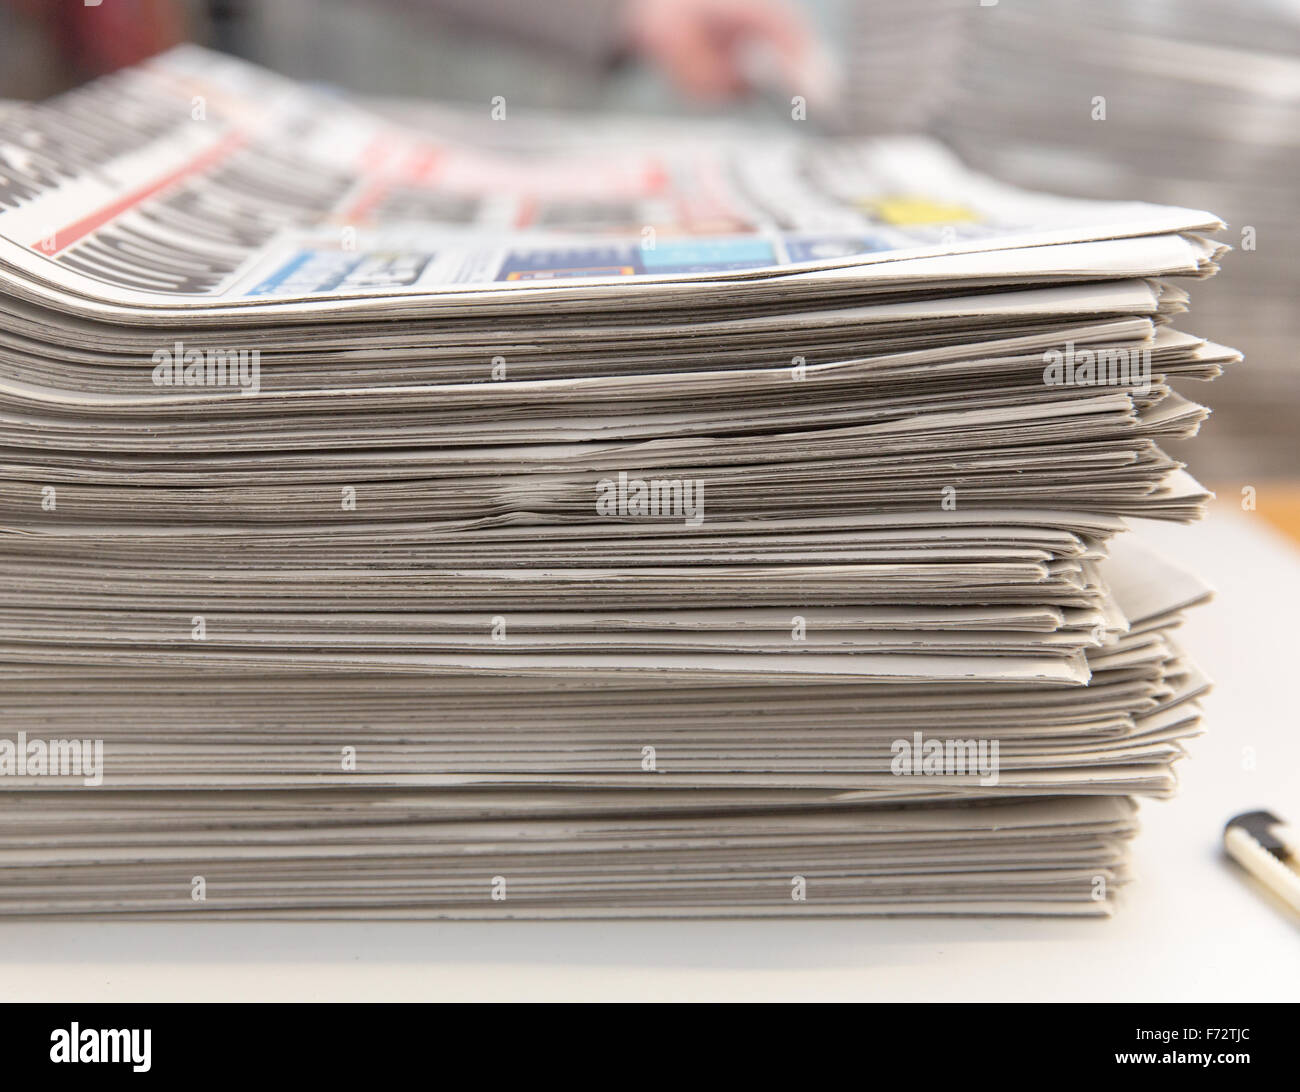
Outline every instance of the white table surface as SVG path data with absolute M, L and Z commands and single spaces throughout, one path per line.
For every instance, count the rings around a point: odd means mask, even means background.
M 1300 623 L 1300 553 L 1257 515 L 1234 511 L 1230 495 L 1198 527 L 1159 527 L 1149 536 L 1213 581 L 1219 592 L 1215 602 L 1194 612 L 1181 640 L 1217 681 L 1206 706 L 1208 734 L 1190 744 L 1192 758 L 1180 764 L 1181 793 L 1174 801 L 1145 803 L 1134 858 L 1137 880 L 1124 890 L 1122 907 L 1111 921 L 993 920 L 908 920 L 713 922 L 284 924 L 238 923 L 0 923 L 0 1000 L 557 999 L 1190 1000 L 1212 1001 L 1300 1000 L 1300 921 L 1256 891 L 1219 852 L 1222 824 L 1237 812 L 1263 807 L 1300 823 L 1300 724 L 1296 628 Z M 1244 747 L 1255 748 L 1255 769 L 1244 768 Z

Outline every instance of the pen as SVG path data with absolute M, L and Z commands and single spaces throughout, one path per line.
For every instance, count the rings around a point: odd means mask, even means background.
M 1293 910 L 1300 912 L 1300 847 L 1295 832 L 1271 812 L 1261 810 L 1240 814 L 1229 821 L 1225 828 L 1224 841 L 1226 852 L 1244 868 L 1276 894 Z

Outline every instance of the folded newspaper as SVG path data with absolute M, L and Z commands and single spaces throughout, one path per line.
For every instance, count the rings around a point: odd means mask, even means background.
M 397 120 L 220 55 L 187 46 L 61 97 L 0 114 L 0 708 L 0 914 L 385 918 L 1110 913 L 1125 879 L 1137 796 L 1167 797 L 1208 683 L 1170 635 L 1208 588 L 1128 532 L 1126 518 L 1196 519 L 1208 494 L 1159 443 L 1194 434 L 1207 411 L 1171 386 L 1215 378 L 1239 354 L 1171 327 L 1188 300 L 1177 279 L 1212 275 L 1222 252 L 1210 213 L 1145 204 L 1077 201 L 1014 190 L 969 172 L 940 146 L 917 138 L 857 143 L 682 123 L 581 121 L 428 108 Z

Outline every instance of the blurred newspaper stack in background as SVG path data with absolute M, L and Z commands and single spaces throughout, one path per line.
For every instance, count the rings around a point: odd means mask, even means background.
M 954 32 L 947 12 L 934 17 L 935 38 L 960 59 L 939 69 L 950 77 L 923 127 L 943 138 L 970 164 L 1008 182 L 1064 194 L 1120 199 L 1136 198 L 1214 209 L 1230 227 L 1223 239 L 1234 247 L 1233 273 L 1197 295 L 1198 331 L 1239 348 L 1251 362 L 1216 388 L 1216 417 L 1198 446 L 1198 455 L 1221 481 L 1296 475 L 1294 422 L 1300 402 L 1300 373 L 1294 366 L 1294 346 L 1300 337 L 1296 254 L 1300 249 L 1300 10 L 1296 0 L 1258 0 L 1228 5 L 1212 0 L 1032 0 L 1003 0 L 992 6 L 962 3 L 961 30 Z M 864 44 L 871 38 L 874 4 L 850 5 L 862 44 L 845 56 L 869 75 L 876 61 Z M 912 55 L 921 72 L 933 73 L 923 49 Z

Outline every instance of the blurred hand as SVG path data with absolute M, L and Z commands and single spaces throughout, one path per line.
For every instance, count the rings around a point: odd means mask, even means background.
M 714 102 L 735 98 L 755 90 L 749 77 L 755 57 L 774 67 L 775 82 L 795 93 L 820 84 L 823 75 L 815 71 L 820 53 L 805 15 L 781 0 L 631 0 L 628 11 L 630 44 L 637 53 L 660 69 L 678 90 L 694 98 Z

